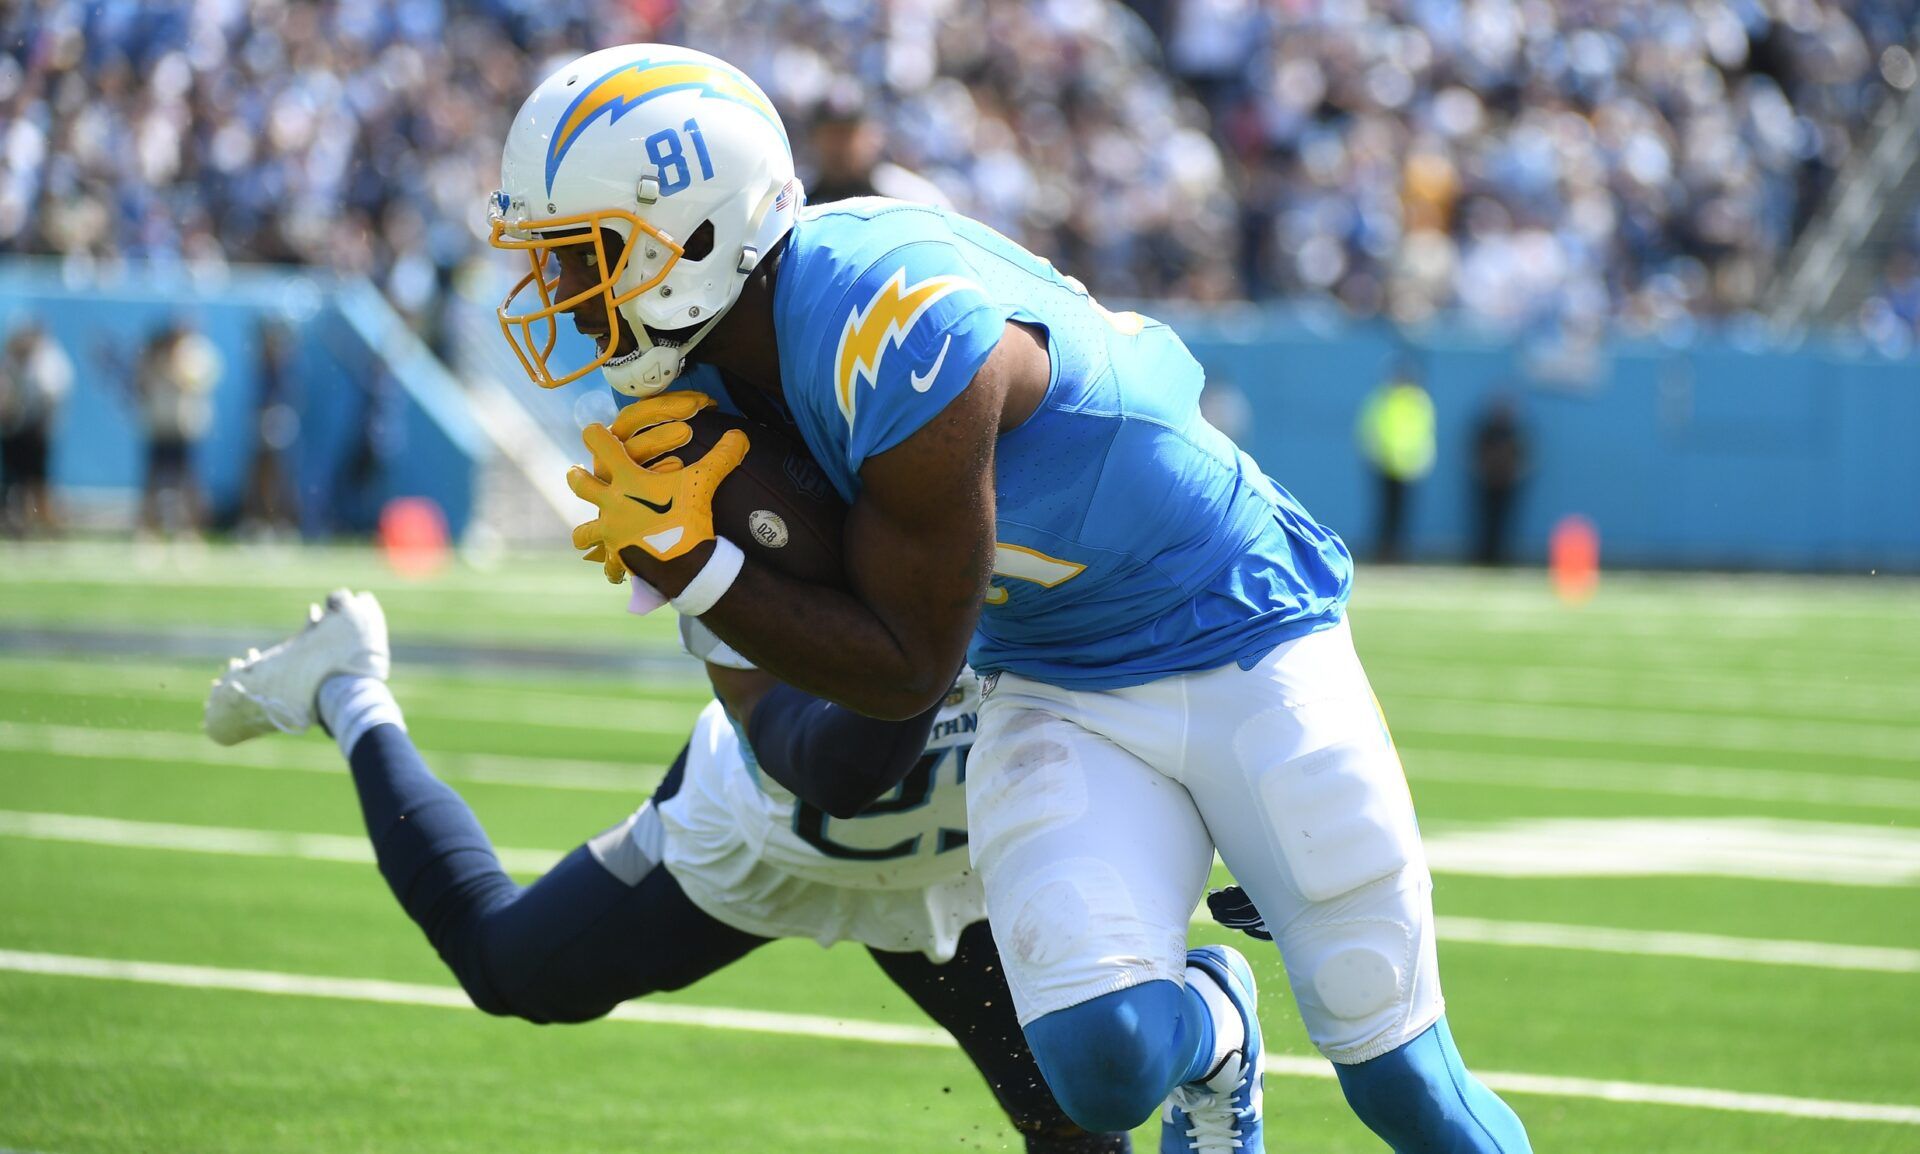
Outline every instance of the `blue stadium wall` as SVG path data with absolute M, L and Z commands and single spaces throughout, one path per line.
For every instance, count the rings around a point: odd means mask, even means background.
M 1578 363 L 1534 345 L 1447 329 L 1414 335 L 1301 310 L 1226 309 L 1195 313 L 1148 305 L 1180 330 L 1215 381 L 1244 395 L 1247 425 L 1235 433 L 1263 466 L 1365 555 L 1375 532 L 1374 495 L 1353 435 L 1362 401 L 1397 362 L 1413 363 L 1435 398 L 1439 424 L 1437 467 L 1412 493 L 1411 546 L 1416 559 L 1464 559 L 1472 528 L 1469 469 L 1473 420 L 1495 394 L 1518 400 L 1535 464 L 1518 503 L 1515 538 L 1521 559 L 1543 559 L 1549 530 L 1564 515 L 1580 513 L 1599 525 L 1604 558 L 1611 564 L 1851 571 L 1920 570 L 1920 358 L 1895 361 L 1835 346 L 1772 348 L 1719 336 L 1673 345 L 1619 342 Z M 179 274 L 79 283 L 47 261 L 0 262 L 0 332 L 28 314 L 43 319 L 76 362 L 76 392 L 56 428 L 55 480 L 70 491 L 137 489 L 145 462 L 128 372 L 145 339 L 172 317 L 189 317 L 217 342 L 226 360 L 213 429 L 195 461 L 215 507 L 237 509 L 253 452 L 262 319 L 281 318 L 295 331 L 291 394 L 303 422 L 294 462 L 304 531 L 315 536 L 367 530 L 388 498 L 427 495 L 441 506 L 457 534 L 469 520 L 484 445 L 456 386 L 369 284 L 273 270 L 237 269 L 216 285 Z
M 1551 348 L 1450 330 L 1410 336 L 1391 328 L 1261 310 L 1230 310 L 1191 315 L 1147 307 L 1176 325 L 1214 380 L 1244 393 L 1249 421 L 1238 437 L 1265 469 L 1366 556 L 1376 528 L 1375 491 L 1356 446 L 1355 425 L 1365 396 L 1400 362 L 1413 364 L 1434 397 L 1438 424 L 1437 466 L 1411 494 L 1410 552 L 1418 559 L 1465 559 L 1472 530 L 1470 466 L 1475 418 L 1497 393 L 1515 398 L 1531 442 L 1533 469 L 1518 501 L 1514 540 L 1521 560 L 1544 561 L 1550 528 L 1565 514 L 1583 514 L 1599 527 L 1604 561 L 1629 566 L 1920 572 L 1920 358 L 1893 360 L 1836 345 L 1771 348 L 1719 335 L 1680 344 L 1615 342 L 1590 357 L 1572 358 Z
M 113 277 L 77 276 L 51 261 L 0 262 L 0 334 L 31 317 L 49 329 L 75 364 L 75 388 L 57 423 L 51 452 L 54 481 L 74 500 L 126 498 L 140 487 L 146 458 L 131 375 L 146 341 L 170 321 L 185 320 L 203 331 L 221 351 L 225 369 L 214 395 L 214 419 L 193 461 L 217 522 L 237 517 L 255 453 L 262 382 L 263 324 L 282 323 L 290 334 L 285 398 L 300 415 L 300 434 L 288 453 L 303 535 L 362 534 L 373 527 L 384 504 L 395 497 L 428 497 L 441 508 L 454 535 L 463 532 L 472 512 L 479 465 L 488 451 L 452 379 L 369 283 L 267 269 L 233 269 L 217 279 L 195 278 L 178 268 Z

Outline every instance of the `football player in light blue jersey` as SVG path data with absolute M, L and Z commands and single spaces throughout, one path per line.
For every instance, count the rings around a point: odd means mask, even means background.
M 1273 929 L 1306 1024 L 1361 1119 L 1400 1152 L 1526 1151 L 1528 1139 L 1510 1109 L 1463 1069 L 1442 1012 L 1427 869 L 1401 767 L 1353 649 L 1344 614 L 1352 570 L 1345 546 L 1198 414 L 1201 368 L 1164 325 L 1104 309 L 1075 281 L 975 221 L 934 208 L 870 199 L 803 210 L 783 126 L 759 88 L 725 63 L 684 49 L 642 44 L 597 52 L 561 68 L 515 116 L 494 205 L 494 244 L 528 252 L 535 307 L 502 306 L 502 324 L 536 383 L 559 383 L 599 366 L 616 389 L 643 399 L 585 435 L 596 467 L 569 474 L 574 491 L 599 510 L 573 540 L 616 579 L 629 571 L 763 669 L 818 696 L 876 717 L 912 717 L 938 699 L 968 656 L 988 684 L 967 784 L 972 850 L 1022 1026 L 1061 1106 L 1090 1131 L 1123 1130 L 1163 1106 L 1162 1150 L 1261 1149 L 1260 1027 L 1251 968 L 1230 948 L 1186 949 L 1186 930 L 1217 849 Z M 687 443 L 693 403 L 675 385 L 722 393 L 749 418 L 796 428 L 851 507 L 844 541 L 850 589 L 818 587 L 750 563 L 712 528 L 711 495 L 745 447 L 734 432 L 697 461 L 640 466 Z M 548 364 L 560 315 L 597 339 L 598 356 L 564 376 Z
M 1076 689 L 1110 689 L 1256 659 L 1284 640 L 1335 625 L 1347 594 L 1352 568 L 1344 545 L 1199 415 L 1200 367 L 1166 326 L 1136 314 L 1106 312 L 1074 281 L 980 223 L 931 207 L 869 198 L 805 211 L 786 246 L 772 300 L 780 359 L 780 380 L 809 386 L 783 392 L 794 420 L 846 501 L 859 497 L 863 464 L 900 444 L 967 388 L 992 356 L 1011 323 L 1044 340 L 1046 377 L 1039 405 L 994 444 L 995 572 L 969 653 L 978 666 Z

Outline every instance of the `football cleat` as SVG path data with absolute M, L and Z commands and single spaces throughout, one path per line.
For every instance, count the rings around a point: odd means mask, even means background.
M 317 691 L 330 676 L 354 675 L 386 680 L 390 669 L 389 643 L 383 609 L 371 593 L 354 594 L 343 588 L 328 595 L 324 606 L 310 606 L 307 625 L 292 637 L 265 652 L 250 648 L 244 658 L 231 659 L 227 671 L 213 683 L 204 708 L 203 729 L 217 744 L 232 745 L 269 732 L 301 733 L 315 723 Z
M 1216 1069 L 1201 1080 L 1174 1088 L 1164 1108 L 1160 1150 L 1162 1154 L 1241 1154 L 1264 1151 L 1262 1110 L 1264 1053 L 1257 1011 L 1257 985 L 1247 961 L 1238 951 L 1226 946 L 1205 946 L 1188 951 L 1188 967 L 1199 969 L 1219 984 L 1242 1017 L 1245 1034 L 1243 1047 L 1227 1055 Z

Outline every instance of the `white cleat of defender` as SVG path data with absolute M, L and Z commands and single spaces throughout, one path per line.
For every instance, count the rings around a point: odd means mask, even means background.
M 324 606 L 310 606 L 308 624 L 301 631 L 265 652 L 250 649 L 245 658 L 232 658 L 227 671 L 213 683 L 205 705 L 203 727 L 210 739 L 222 745 L 232 745 L 271 732 L 297 733 L 308 729 L 316 719 L 316 697 L 324 681 L 335 675 L 364 676 L 386 681 L 390 668 L 389 642 L 383 610 L 374 595 L 339 589 L 328 595 Z

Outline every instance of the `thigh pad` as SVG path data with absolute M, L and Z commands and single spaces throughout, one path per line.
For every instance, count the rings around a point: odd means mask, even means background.
M 1398 758 L 1389 744 L 1367 741 L 1338 743 L 1291 760 L 1263 774 L 1258 788 L 1295 890 L 1308 902 L 1328 901 L 1395 874 L 1422 858 L 1412 806 Z

